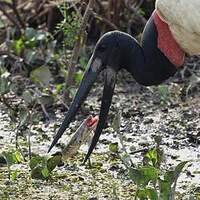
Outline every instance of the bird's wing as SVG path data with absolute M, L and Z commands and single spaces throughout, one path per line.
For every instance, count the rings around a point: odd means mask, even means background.
M 191 55 L 200 55 L 200 0 L 156 0 L 156 9 L 159 16 L 168 24 L 171 31 L 175 39 L 185 52 Z

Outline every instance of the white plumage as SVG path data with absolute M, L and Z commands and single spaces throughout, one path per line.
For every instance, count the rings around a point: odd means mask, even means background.
M 184 51 L 190 55 L 200 55 L 200 0 L 156 0 L 156 9 L 158 14 L 161 18 L 163 20 L 168 24 L 173 36 L 177 42 Z

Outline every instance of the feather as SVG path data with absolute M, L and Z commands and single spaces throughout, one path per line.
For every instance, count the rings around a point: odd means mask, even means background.
M 190 55 L 200 55 L 200 0 L 156 0 L 156 10 L 161 19 L 166 22 L 169 26 L 170 31 L 171 31 L 174 38 L 183 50 Z

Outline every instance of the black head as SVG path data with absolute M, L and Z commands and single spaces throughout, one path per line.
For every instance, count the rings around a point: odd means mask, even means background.
M 112 31 L 105 34 L 101 37 L 97 43 L 93 53 L 93 56 L 100 59 L 102 62 L 102 69 L 109 67 L 113 68 L 116 72 L 120 70 L 122 68 L 127 68 L 128 66 L 127 67 L 129 60 L 130 52 L 130 50 L 133 54 L 136 49 L 137 51 L 137 44 L 136 46 L 137 41 L 133 37 L 126 33 L 118 31 Z
M 107 33 L 100 38 L 90 59 L 85 74 L 74 99 L 67 113 L 65 118 L 56 135 L 49 149 L 49 152 L 52 147 L 56 144 L 58 140 L 62 135 L 76 114 L 79 108 L 87 96 L 98 75 L 102 70 L 106 70 L 103 94 L 100 112 L 99 117 L 99 121 L 93 138 L 92 143 L 86 156 L 85 161 L 87 160 L 95 147 L 97 143 L 103 128 L 105 125 L 106 120 L 109 110 L 114 90 L 117 72 L 126 65 L 126 60 L 127 52 L 129 48 L 130 42 L 129 40 L 132 40 L 132 37 L 127 34 L 117 31 L 114 31 Z

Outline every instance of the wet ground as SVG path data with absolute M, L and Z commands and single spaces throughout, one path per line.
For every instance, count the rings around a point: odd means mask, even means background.
M 63 166 L 57 167 L 54 171 L 51 179 L 47 181 L 34 180 L 30 178 L 30 173 L 27 163 L 11 167 L 20 169 L 17 180 L 10 183 L 7 178 L 7 167 L 0 167 L 0 199 L 88 199 L 92 200 L 99 199 L 134 199 L 135 186 L 130 182 L 125 168 L 118 156 L 114 155 L 109 151 L 108 147 L 110 143 L 117 142 L 121 148 L 118 135 L 114 131 L 112 127 L 112 122 L 117 112 L 122 112 L 120 133 L 123 138 L 125 147 L 135 164 L 143 162 L 141 153 L 133 153 L 137 150 L 155 145 L 155 138 L 161 138 L 160 146 L 164 152 L 164 158 L 162 166 L 165 169 L 175 166 L 181 161 L 190 161 L 178 180 L 177 189 L 177 199 L 188 199 L 192 195 L 196 195 L 200 194 L 200 107 L 200 94 L 198 88 L 190 91 L 186 97 L 183 88 L 188 88 L 189 82 L 184 82 L 179 78 L 173 78 L 166 83 L 158 87 L 154 87 L 146 88 L 138 85 L 126 74 L 122 73 L 119 76 L 108 120 L 107 128 L 104 131 L 94 153 L 91 158 L 93 167 L 82 166 L 81 163 L 87 146 L 82 147 L 80 152 L 77 157 L 71 160 Z M 33 152 L 41 154 L 45 154 L 55 132 L 63 117 L 63 113 L 57 112 L 57 121 L 53 121 L 47 126 L 44 124 L 37 125 L 41 130 L 35 127 L 31 139 Z M 101 80 L 93 89 L 81 113 L 77 116 L 76 120 L 67 131 L 68 134 L 72 133 L 75 129 L 88 114 L 98 114 L 102 91 L 101 84 Z M 9 125 L 7 115 L 2 107 L 0 115 L 1 126 L 0 135 L 0 150 L 15 148 L 15 134 Z M 27 146 L 25 138 L 21 138 L 20 143 L 24 152 L 27 152 Z M 66 133 L 59 142 L 64 143 L 70 138 Z M 53 149 L 52 153 L 61 147 L 59 146 Z M 121 149 L 118 153 L 123 153 Z

